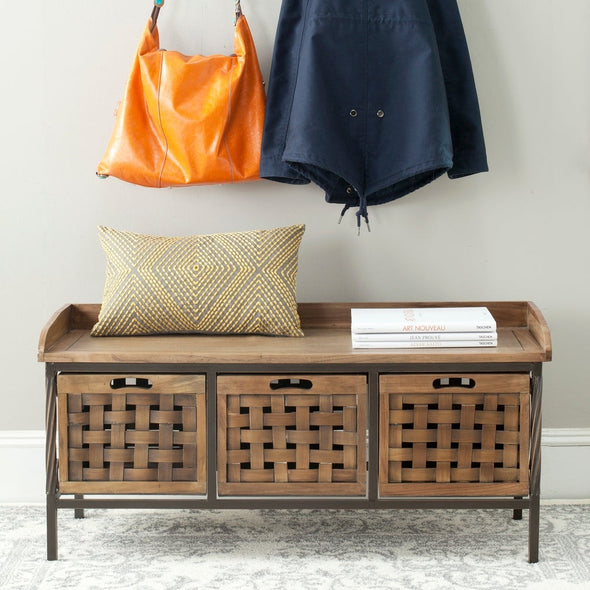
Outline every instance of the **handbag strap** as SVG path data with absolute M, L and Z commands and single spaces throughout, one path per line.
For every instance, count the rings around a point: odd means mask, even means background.
M 159 13 L 161 8 L 164 4 L 164 0 L 154 0 L 154 7 L 151 14 L 151 19 L 152 23 L 150 29 L 150 33 L 152 33 L 156 26 Z
M 165 0 L 154 0 L 154 7 L 151 14 L 151 19 L 152 23 L 150 29 L 150 33 L 152 33 L 156 26 L 159 13 L 161 9 L 164 4 Z M 234 27 L 237 22 L 239 18 L 243 14 L 241 6 L 241 0 L 234 0 Z
M 235 3 L 234 12 L 234 26 L 237 22 L 237 21 L 242 14 L 241 4 L 241 0 L 235 0 L 234 5 Z

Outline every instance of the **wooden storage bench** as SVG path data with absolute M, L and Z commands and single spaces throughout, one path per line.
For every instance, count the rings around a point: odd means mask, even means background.
M 46 364 L 47 559 L 57 559 L 57 509 L 70 507 L 80 517 L 86 507 L 127 508 L 511 508 L 516 519 L 529 509 L 529 562 L 538 561 L 542 363 L 552 359 L 549 330 L 540 311 L 530 302 L 463 302 L 459 303 L 310 303 L 298 305 L 305 338 L 185 335 L 93 338 L 88 333 L 97 319 L 100 305 L 67 305 L 55 313 L 41 333 L 38 359 Z M 407 307 L 487 305 L 499 325 L 497 348 L 351 349 L 350 314 L 351 307 Z

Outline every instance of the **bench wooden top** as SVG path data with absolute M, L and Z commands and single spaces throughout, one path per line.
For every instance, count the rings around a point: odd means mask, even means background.
M 301 338 L 257 336 L 181 335 L 122 337 L 91 337 L 89 331 L 97 320 L 100 304 L 68 304 L 56 312 L 44 327 L 39 340 L 38 360 L 42 362 L 63 363 L 133 363 L 260 364 L 264 363 L 303 364 L 328 363 L 336 364 L 437 363 L 542 362 L 551 360 L 551 338 L 545 319 L 534 303 L 527 302 L 422 302 L 364 303 L 299 303 L 299 312 L 305 336 Z M 350 323 L 350 309 L 354 307 L 432 307 L 487 306 L 496 320 L 498 329 L 498 347 L 485 348 L 352 349 Z

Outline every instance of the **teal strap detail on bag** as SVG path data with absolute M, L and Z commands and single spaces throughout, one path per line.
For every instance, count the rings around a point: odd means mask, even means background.
M 151 31 L 152 33 L 156 26 L 159 13 L 161 8 L 164 4 L 165 0 L 154 0 L 154 7 L 151 14 L 151 19 L 152 23 L 150 29 L 150 33 Z

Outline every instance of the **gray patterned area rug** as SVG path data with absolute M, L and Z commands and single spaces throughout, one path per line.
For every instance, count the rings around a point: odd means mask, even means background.
M 541 543 L 539 564 L 527 564 L 527 510 L 522 521 L 512 521 L 510 511 L 392 510 L 375 511 L 299 510 L 204 511 L 176 510 L 88 510 L 84 520 L 73 519 L 73 511 L 59 511 L 59 561 L 45 561 L 45 515 L 43 506 L 0 506 L 0 589 L 94 589 L 191 590 L 195 589 L 246 590 L 302 589 L 317 590 L 374 589 L 378 590 L 505 589 L 550 590 L 590 589 L 590 505 L 543 505 L 541 511 Z

